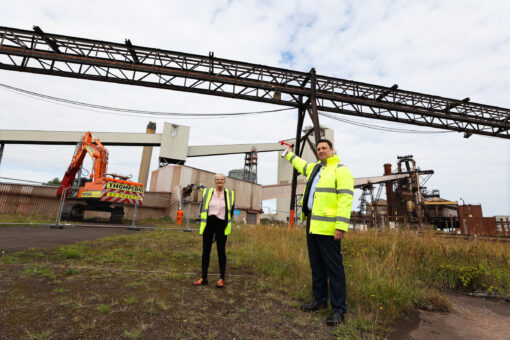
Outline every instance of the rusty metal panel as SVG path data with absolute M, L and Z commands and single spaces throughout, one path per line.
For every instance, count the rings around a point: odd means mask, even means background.
M 59 203 L 55 195 L 57 188 L 49 186 L 37 186 L 9 183 L 0 183 L 0 214 L 25 215 L 55 216 L 58 208 Z
M 485 235 L 491 235 L 495 236 L 499 234 L 497 229 L 496 220 L 494 217 L 486 217 L 482 218 L 482 234 Z
M 40 197 L 45 197 L 52 198 L 56 197 L 56 192 L 57 194 L 58 187 L 54 186 L 34 186 L 33 188 L 32 186 L 31 196 Z
M 493 217 L 484 217 L 480 218 L 474 217 L 472 218 L 460 218 L 460 226 L 462 234 L 467 234 L 472 235 L 476 234 L 481 235 L 496 236 L 505 235 L 497 231 L 496 219 Z
M 480 218 L 484 217 L 483 216 L 482 209 L 481 205 L 460 205 L 459 207 L 458 205 L 459 213 L 459 217 Z

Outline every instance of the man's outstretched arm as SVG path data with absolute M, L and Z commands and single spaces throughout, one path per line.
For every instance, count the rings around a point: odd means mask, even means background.
M 286 156 L 286 158 L 298 172 L 308 177 L 308 174 L 312 171 L 313 167 L 312 165 L 296 155 L 292 152 L 292 148 L 288 147 L 288 152 Z

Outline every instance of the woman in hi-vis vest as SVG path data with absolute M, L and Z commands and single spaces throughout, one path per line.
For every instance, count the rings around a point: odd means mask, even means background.
M 203 237 L 202 270 L 202 277 L 192 284 L 196 286 L 208 284 L 207 277 L 212 244 L 216 241 L 220 272 L 220 277 L 215 286 L 223 289 L 225 277 L 226 257 L 225 248 L 227 237 L 231 232 L 231 223 L 234 206 L 234 191 L 224 188 L 225 178 L 224 174 L 216 174 L 215 179 L 215 188 L 204 188 L 202 192 L 201 218 L 200 233 Z

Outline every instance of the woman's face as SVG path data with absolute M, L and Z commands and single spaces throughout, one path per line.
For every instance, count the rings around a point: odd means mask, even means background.
M 215 177 L 215 181 L 216 187 L 223 187 L 224 185 L 225 180 L 224 176 L 219 175 Z

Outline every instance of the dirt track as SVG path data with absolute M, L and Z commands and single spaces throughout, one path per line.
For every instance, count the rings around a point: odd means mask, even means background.
M 5 226 L 0 226 L 0 249 L 8 253 L 14 251 L 32 248 L 50 248 L 65 244 L 69 244 L 82 241 L 96 239 L 111 235 L 120 234 L 126 234 L 140 232 L 144 231 L 137 231 L 127 230 L 126 227 L 115 227 L 101 228 L 87 227 L 67 226 L 63 229 L 53 229 L 46 225 L 27 226 L 25 225 L 10 225 Z
M 423 311 L 415 311 L 398 321 L 396 326 L 397 330 L 389 336 L 390 339 L 404 339 L 408 340 L 435 339 L 483 339 L 500 340 L 510 339 L 510 302 L 494 299 L 486 299 L 475 297 L 460 295 L 449 295 L 448 297 L 452 305 L 453 311 L 449 313 L 442 313 Z

